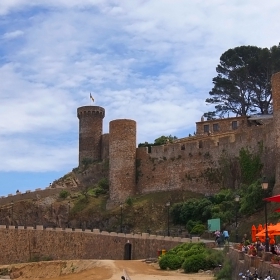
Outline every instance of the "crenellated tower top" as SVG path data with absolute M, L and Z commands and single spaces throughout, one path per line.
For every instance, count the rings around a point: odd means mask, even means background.
M 105 109 L 103 107 L 97 106 L 82 106 L 77 109 L 77 116 L 79 119 L 85 117 L 90 117 L 94 116 L 95 117 L 99 117 L 103 119 L 105 116 Z

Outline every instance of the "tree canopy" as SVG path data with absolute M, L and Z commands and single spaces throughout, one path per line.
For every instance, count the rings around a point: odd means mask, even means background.
M 242 46 L 230 49 L 221 55 L 219 64 L 216 69 L 218 75 L 212 79 L 214 86 L 209 93 L 210 97 L 206 99 L 206 103 L 216 104 L 214 112 L 204 113 L 208 119 L 212 119 L 216 116 L 223 116 L 227 113 L 233 113 L 241 116 L 253 114 L 268 114 L 272 112 L 271 76 L 280 70 L 280 45 L 269 48 L 261 48 L 254 46 Z
M 164 136 L 164 135 L 154 140 L 154 143 L 149 143 L 147 142 L 138 144 L 138 147 L 148 147 L 162 145 L 170 143 L 172 143 L 174 140 L 179 139 L 175 136 L 170 135 L 168 136 Z

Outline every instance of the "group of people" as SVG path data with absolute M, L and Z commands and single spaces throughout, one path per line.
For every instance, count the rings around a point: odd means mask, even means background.
M 217 245 L 226 244 L 226 243 L 229 244 L 229 234 L 227 230 L 223 230 L 222 233 L 220 230 L 216 230 L 214 233 L 215 237 L 215 241 Z
M 247 236 L 247 234 L 244 234 L 241 244 L 241 250 L 246 253 L 253 255 L 256 255 L 257 253 L 258 252 L 265 251 L 266 247 L 265 243 L 263 243 L 259 240 L 256 240 L 258 241 L 252 243 Z M 276 255 L 280 255 L 280 244 L 269 244 L 269 250 L 271 253 Z

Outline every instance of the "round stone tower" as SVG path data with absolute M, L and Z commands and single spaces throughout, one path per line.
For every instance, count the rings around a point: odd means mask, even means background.
M 110 199 L 115 202 L 124 202 L 125 199 L 135 194 L 136 184 L 136 122 L 132 120 L 126 119 L 118 119 L 110 122 L 109 127 L 109 164 L 110 168 L 109 172 L 110 192 Z
M 101 149 L 102 145 L 101 141 L 103 126 L 103 119 L 105 115 L 105 109 L 101 107 L 97 106 L 85 106 L 77 108 L 77 116 L 79 119 L 79 165 L 82 163 L 83 159 L 101 160 Z
M 275 149 L 275 159 L 278 159 L 279 159 L 280 155 L 280 71 L 272 76 L 271 83 L 272 81 L 272 88 L 273 108 L 273 117 L 274 129 Z M 280 190 L 280 165 L 279 161 L 276 160 L 275 184 L 273 191 L 274 194 L 279 194 Z

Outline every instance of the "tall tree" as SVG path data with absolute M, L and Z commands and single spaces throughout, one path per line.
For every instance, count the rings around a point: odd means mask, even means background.
M 207 103 L 215 104 L 216 114 L 222 116 L 227 113 L 231 112 L 237 115 L 246 115 L 254 113 L 266 114 L 271 113 L 271 103 L 272 99 L 271 94 L 271 85 L 270 80 L 272 74 L 280 70 L 280 44 L 269 49 L 252 46 L 242 46 L 227 50 L 220 58 L 220 62 L 216 69 L 218 75 L 213 79 L 214 87 L 209 93 L 211 97 L 206 99 Z

